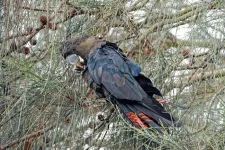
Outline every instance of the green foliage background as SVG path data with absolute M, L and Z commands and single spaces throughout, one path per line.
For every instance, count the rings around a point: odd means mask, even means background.
M 174 0 L 90 0 L 19 0 L 15 1 L 6 0 L 0 2 L 1 13 L 0 18 L 0 46 L 1 50 L 0 85 L 0 149 L 67 149 L 123 149 L 132 150 L 141 149 L 142 145 L 153 139 L 161 143 L 160 150 L 163 146 L 172 149 L 219 149 L 223 149 L 225 140 L 224 122 L 225 60 L 224 40 L 225 30 L 225 2 L 221 0 L 202 1 Z M 183 122 L 183 127 L 178 129 L 170 129 L 170 133 L 166 133 L 163 136 L 136 129 L 123 120 L 118 111 L 110 113 L 111 105 L 100 99 L 94 100 L 87 97 L 87 88 L 80 75 L 73 68 L 64 61 L 59 52 L 59 46 L 62 41 L 73 36 L 84 35 L 82 34 L 103 35 L 108 41 L 117 42 L 127 55 L 142 66 L 144 74 L 150 77 L 153 81 L 155 86 L 161 90 L 167 99 L 189 107 L 185 110 L 167 106 L 174 116 Z M 56 31 L 48 24 L 43 26 L 39 20 L 40 16 L 46 16 L 49 22 L 56 26 Z M 97 119 L 98 114 L 103 112 L 110 121 L 101 121 Z M 30 53 L 26 56 L 23 50 L 25 46 L 30 48 Z M 32 39 L 37 39 L 37 44 L 33 46 L 28 42 Z M 11 44 L 16 42 L 17 48 L 12 50 Z M 27 31 L 27 27 L 33 27 L 32 33 Z

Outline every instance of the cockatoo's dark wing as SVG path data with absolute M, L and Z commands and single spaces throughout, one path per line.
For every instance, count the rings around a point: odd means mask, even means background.
M 87 65 L 88 67 L 89 72 L 93 79 L 96 83 L 105 87 L 115 98 L 129 100 L 137 101 L 141 101 L 145 98 L 147 98 L 147 95 L 143 90 L 138 83 L 134 78 L 134 76 L 136 76 L 140 73 L 141 69 L 138 65 L 131 62 L 127 63 L 119 53 L 112 49 L 112 47 L 106 44 L 99 48 L 94 51 L 93 52 L 89 57 Z

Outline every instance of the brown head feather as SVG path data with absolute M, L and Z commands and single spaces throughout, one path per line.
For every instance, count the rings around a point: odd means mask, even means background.
M 101 38 L 100 38 L 93 36 L 86 35 L 81 37 L 72 38 L 63 42 L 60 49 L 61 53 L 65 59 L 68 55 L 75 54 L 81 57 L 84 61 L 86 63 L 88 58 L 92 51 L 101 46 L 105 41 Z

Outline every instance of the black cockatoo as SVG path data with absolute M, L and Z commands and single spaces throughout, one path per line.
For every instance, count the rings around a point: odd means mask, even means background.
M 81 37 L 74 38 L 64 41 L 61 46 L 60 50 L 62 54 L 65 59 L 70 59 L 75 54 L 79 56 L 84 59 L 84 64 L 88 67 L 84 70 L 83 75 L 84 79 L 87 80 L 90 87 L 95 89 L 96 93 L 106 98 L 114 104 L 117 105 L 120 111 L 123 115 L 130 123 L 139 128 L 147 127 L 154 128 L 161 133 L 162 133 L 161 127 L 167 127 L 175 125 L 180 127 L 180 123 L 176 123 L 175 119 L 167 112 L 166 112 L 164 108 L 153 96 L 155 94 L 159 96 L 162 96 L 159 90 L 153 86 L 150 79 L 141 74 L 141 67 L 129 59 L 123 54 L 121 49 L 114 43 L 109 42 L 97 37 L 93 36 L 83 36 Z

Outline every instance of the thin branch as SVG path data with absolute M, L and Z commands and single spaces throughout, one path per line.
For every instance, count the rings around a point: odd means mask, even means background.
M 42 135 L 46 132 L 52 129 L 53 129 L 54 125 L 52 125 L 48 127 L 40 130 L 38 131 L 23 137 L 23 138 L 15 140 L 11 142 L 4 145 L 0 146 L 0 150 L 4 150 L 11 147 L 24 141 L 27 139 L 34 138 L 36 138 Z
M 203 81 L 207 79 L 214 78 L 222 77 L 225 76 L 225 69 L 221 69 L 219 70 L 204 72 L 204 74 L 200 73 L 193 75 L 191 79 L 190 78 L 190 77 L 186 77 L 181 80 L 177 81 L 179 80 L 175 80 L 174 82 L 174 86 L 171 88 L 178 88 L 182 86 L 183 85 L 188 86 L 197 82 L 198 81 Z M 189 81 L 188 81 L 189 79 L 191 80 Z
M 99 123 L 95 123 L 94 126 L 93 133 L 89 136 L 84 139 L 83 142 L 82 141 L 79 145 L 84 145 L 85 143 L 84 142 L 89 141 L 93 134 L 103 127 L 107 122 L 108 124 L 109 119 L 113 116 L 114 112 L 114 108 L 112 106 L 108 109 L 110 109 L 110 112 L 106 117 L 103 122 Z
M 56 24 L 62 23 L 68 20 L 69 19 L 74 17 L 75 16 L 85 14 L 89 14 L 90 15 L 98 13 L 100 11 L 98 9 L 88 10 L 83 10 L 71 9 L 73 10 L 69 10 L 69 15 L 61 20 L 61 21 L 56 22 Z
M 145 6 L 146 6 L 146 4 L 150 1 L 148 0 L 143 0 L 145 1 L 141 0 L 136 1 L 127 11 L 128 11 L 128 12 L 137 10 Z
M 27 6 L 23 6 L 22 9 L 35 11 L 48 12 L 54 12 L 54 10 L 48 10 L 40 8 L 34 8 Z M 58 13 L 62 13 L 65 11 L 59 10 Z
M 186 65 L 188 66 L 181 66 L 177 68 L 176 67 L 176 71 L 181 70 L 191 70 L 195 69 L 206 68 L 207 66 L 208 65 L 200 66 L 202 65 L 198 66 L 192 66 Z
M 208 52 L 204 52 L 199 54 L 194 54 L 192 55 L 194 58 L 203 56 L 208 55 Z M 191 57 L 188 55 L 184 57 L 185 59 Z

